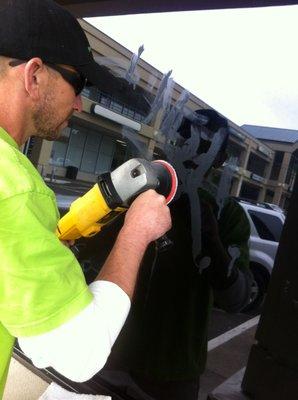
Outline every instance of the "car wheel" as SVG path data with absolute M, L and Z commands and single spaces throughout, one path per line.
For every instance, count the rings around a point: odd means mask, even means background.
M 259 312 L 264 300 L 266 292 L 267 292 L 268 280 L 263 271 L 261 266 L 257 265 L 251 265 L 251 271 L 253 275 L 254 281 L 253 279 L 251 294 L 249 304 L 241 311 L 250 314 L 255 314 Z

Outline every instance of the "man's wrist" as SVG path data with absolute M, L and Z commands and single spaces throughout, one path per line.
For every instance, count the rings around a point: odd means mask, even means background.
M 129 228 L 124 225 L 119 232 L 118 236 L 117 241 L 120 242 L 125 246 L 130 248 L 134 251 L 141 254 L 145 253 L 146 249 L 148 246 L 150 242 L 148 242 L 148 241 L 144 235 L 138 235 L 133 229 Z

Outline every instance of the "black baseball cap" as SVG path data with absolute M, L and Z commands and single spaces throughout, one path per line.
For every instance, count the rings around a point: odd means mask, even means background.
M 71 65 L 85 78 L 89 84 L 99 85 L 101 69 L 98 64 L 94 61 L 90 45 L 84 32 L 77 20 L 70 12 L 51 0 L 0 0 L 0 55 L 25 61 L 35 57 L 39 57 L 46 63 Z

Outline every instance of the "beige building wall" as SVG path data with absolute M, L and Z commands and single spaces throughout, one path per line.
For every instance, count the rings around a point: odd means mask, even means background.
M 277 180 L 270 180 L 270 172 L 268 178 L 268 188 L 274 192 L 273 203 L 283 207 L 286 199 L 290 197 L 289 186 L 286 182 L 286 178 L 291 158 L 293 153 L 298 150 L 298 142 L 294 143 L 279 142 L 273 141 L 267 141 L 267 140 L 263 142 L 271 148 L 274 152 L 279 151 L 283 152 L 284 154 L 283 160 L 280 169 L 279 175 Z M 273 162 L 272 160 L 270 171 L 271 173 Z
M 261 142 L 251 137 L 240 127 L 231 121 L 229 121 L 229 125 L 234 132 L 230 140 L 235 143 L 241 148 L 239 160 L 239 168 L 235 175 L 233 186 L 231 192 L 234 196 L 239 196 L 243 182 L 249 182 L 251 172 L 246 170 L 250 153 L 253 152 L 259 157 L 265 160 L 267 164 L 266 171 L 266 178 L 261 186 L 265 189 L 261 191 L 260 199 L 264 198 L 267 186 L 267 181 L 274 153 L 272 149 Z M 108 60 L 117 63 L 123 67 L 123 71 L 128 68 L 133 53 L 117 42 L 95 28 L 83 20 L 79 20 L 80 23 L 87 35 L 95 56 L 100 64 Z M 45 141 L 36 143 L 32 156 L 32 160 L 39 170 L 44 176 L 54 174 L 59 177 L 65 176 L 66 168 L 56 167 L 50 164 L 50 157 L 53 144 Z M 120 138 L 122 126 L 106 118 L 92 115 L 90 111 L 91 105 L 95 102 L 83 97 L 83 113 L 75 113 L 75 117 L 98 128 L 103 130 L 109 135 Z M 148 63 L 141 59 L 137 66 L 137 72 L 140 78 L 138 85 L 147 91 L 150 85 L 153 96 L 157 93 L 158 88 L 163 77 L 163 73 L 159 71 Z M 136 133 L 152 153 L 155 146 L 155 139 L 160 127 L 163 114 L 163 110 L 160 110 L 156 117 L 149 126 L 142 124 L 140 132 Z M 211 108 L 210 106 L 192 94 L 191 93 L 187 103 L 187 107 L 192 110 L 204 108 Z M 185 89 L 176 83 L 174 83 L 172 94 L 170 102 L 174 104 L 179 98 Z M 78 179 L 93 181 L 95 176 L 91 174 L 86 174 L 80 171 L 78 174 Z

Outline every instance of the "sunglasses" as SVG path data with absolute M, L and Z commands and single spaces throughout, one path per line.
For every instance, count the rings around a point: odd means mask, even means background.
M 87 78 L 83 77 L 83 75 L 75 71 L 71 71 L 58 65 L 51 63 L 46 62 L 45 65 L 46 65 L 50 68 L 60 73 L 64 80 L 70 84 L 73 88 L 75 92 L 76 97 L 77 96 L 81 93 L 85 86 L 87 82 Z M 9 65 L 13 67 L 20 65 L 27 62 L 28 61 L 17 60 L 13 60 L 9 62 Z

